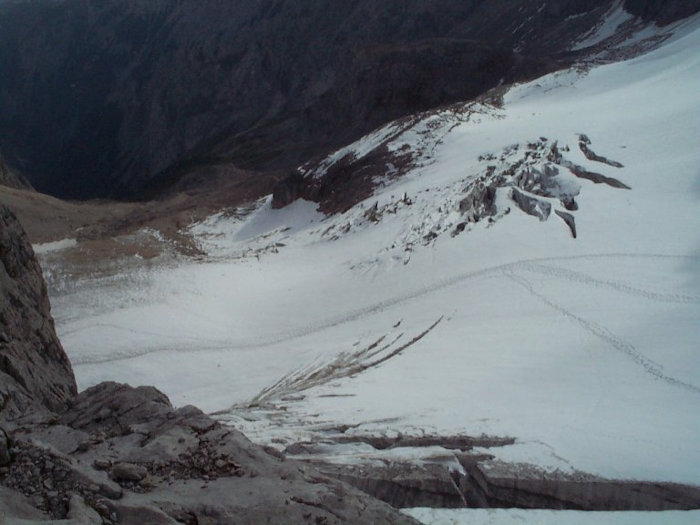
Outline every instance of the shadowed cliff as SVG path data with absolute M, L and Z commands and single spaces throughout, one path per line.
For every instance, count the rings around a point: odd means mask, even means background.
M 510 0 L 440 0 L 336 1 L 276 0 L 229 2 L 210 0 L 64 0 L 60 2 L 19 2 L 0 3 L 0 144 L 10 164 L 29 177 L 38 190 L 65 197 L 142 196 L 144 188 L 159 189 L 194 167 L 224 159 L 246 169 L 288 169 L 358 137 L 382 123 L 413 112 L 473 97 L 502 82 L 531 78 L 568 62 L 561 55 L 575 38 L 591 28 L 611 4 L 611 0 L 598 0 L 584 4 L 570 0 L 520 2 L 516 10 Z

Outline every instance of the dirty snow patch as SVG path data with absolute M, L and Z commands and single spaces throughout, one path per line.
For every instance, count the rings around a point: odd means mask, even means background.
M 36 244 L 32 245 L 35 254 L 44 254 L 57 251 L 68 249 L 77 246 L 77 240 L 73 238 L 67 238 L 61 240 L 52 242 Z
M 661 525 L 665 524 L 682 525 L 697 524 L 700 520 L 700 511 L 630 512 L 594 512 L 516 509 L 441 509 L 415 508 L 402 511 L 424 524 L 437 525 L 511 525 L 529 523 L 540 525 L 596 525 L 602 523 L 610 525 Z

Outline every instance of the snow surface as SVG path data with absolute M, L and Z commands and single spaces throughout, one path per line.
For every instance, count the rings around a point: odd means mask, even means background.
M 32 246 L 35 253 L 39 255 L 48 254 L 46 253 L 53 252 L 68 249 L 77 246 L 77 240 L 72 238 L 67 238 L 61 240 L 52 242 L 36 244 Z
M 611 478 L 700 483 L 700 173 L 700 25 L 697 18 L 658 50 L 626 62 L 556 73 L 509 90 L 502 107 L 471 120 L 457 114 L 425 162 L 345 214 L 324 219 L 311 203 L 299 202 L 284 210 L 271 210 L 269 199 L 240 213 L 216 216 L 192 228 L 211 260 L 130 273 L 116 284 L 100 282 L 52 297 L 58 332 L 72 361 L 80 389 L 104 380 L 156 385 L 178 405 L 195 404 L 236 425 L 256 442 L 290 444 L 337 425 L 352 425 L 347 434 L 484 434 L 516 437 L 516 445 L 488 450 L 497 460 L 528 463 L 563 472 L 582 471 Z M 498 194 L 499 220 L 470 224 L 460 236 L 448 235 L 460 219 L 458 208 L 464 187 L 487 170 L 489 154 L 497 156 L 513 144 L 524 145 L 541 137 L 557 142 L 571 162 L 624 182 L 630 191 L 578 179 L 577 240 L 554 214 L 545 222 L 521 212 L 503 191 Z M 624 164 L 623 169 L 588 160 L 578 148 L 579 133 L 589 136 L 594 152 Z M 355 151 L 362 154 L 398 129 L 388 126 L 328 162 Z M 369 451 L 358 447 L 346 449 L 346 461 L 363 461 Z M 378 223 L 366 219 L 366 212 L 376 202 L 384 212 Z M 554 209 L 564 210 L 556 199 L 548 199 Z M 412 140 L 410 130 L 395 140 Z
M 695 525 L 700 522 L 700 511 L 638 512 L 593 512 L 505 509 L 483 509 L 461 510 L 435 509 L 406 509 L 405 513 L 426 524 L 435 525 L 517 525 L 525 523 L 532 525 L 597 525 L 601 524 L 612 525 Z

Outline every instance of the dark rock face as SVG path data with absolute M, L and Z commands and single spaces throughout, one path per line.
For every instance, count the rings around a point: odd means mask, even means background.
M 560 55 L 574 39 L 592 28 L 613 0 L 582 2 L 563 0 L 521 2 L 516 10 L 510 0 L 367 0 L 337 1 L 275 0 L 228 2 L 213 0 L 65 0 L 61 2 L 18 2 L 0 3 L 0 141 L 10 164 L 27 174 L 38 189 L 61 196 L 134 195 L 156 179 L 160 187 L 185 165 L 199 165 L 227 158 L 243 168 L 288 169 L 355 139 L 384 122 L 404 115 L 475 96 L 501 82 L 530 78 L 567 63 Z
M 272 209 L 279 209 L 284 207 L 301 197 L 305 186 L 302 173 L 295 171 L 275 184 L 273 190 Z
M 700 10 L 700 0 L 625 0 L 624 6 L 627 11 L 648 20 L 652 20 L 661 25 L 666 25 L 673 22 L 692 15 Z
M 391 152 L 385 147 L 379 147 L 375 151 L 357 160 L 352 153 L 336 162 L 319 177 L 314 177 L 306 173 L 295 172 L 276 184 L 273 193 L 272 207 L 276 209 L 285 206 L 294 200 L 301 198 L 319 203 L 319 211 L 326 213 L 344 212 L 360 201 L 371 196 L 374 189 L 373 178 L 384 174 L 386 170 L 386 163 L 389 159 L 402 168 L 407 168 L 410 164 L 405 156 Z
M 27 189 L 31 189 L 30 183 L 23 177 L 13 172 L 7 165 L 1 154 L 0 157 L 0 185 L 2 185 L 14 188 Z
M 56 335 L 45 284 L 31 246 L 14 214 L 4 206 L 0 207 L 0 392 L 4 398 L 0 417 L 10 417 L 18 415 L 35 403 L 53 410 L 61 410 L 76 392 L 76 386 L 71 366 Z

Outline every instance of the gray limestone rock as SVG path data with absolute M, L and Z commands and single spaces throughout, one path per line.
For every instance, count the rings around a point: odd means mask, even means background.
M 99 463 L 100 467 L 108 467 L 113 478 L 123 486 L 123 498 L 107 504 L 126 524 L 134 508 L 162 509 L 172 518 L 185 515 L 213 519 L 212 523 L 255 523 L 276 516 L 292 523 L 309 521 L 309 516 L 340 522 L 410 523 L 403 516 L 339 482 L 324 478 L 310 468 L 271 456 L 234 429 L 219 424 L 194 407 L 171 408 L 166 397 L 154 389 L 135 388 L 108 382 L 85 391 L 76 398 L 75 405 L 63 415 L 63 421 L 106 437 L 104 441 L 73 455 L 83 464 L 93 465 L 96 460 L 111 459 L 111 464 Z M 105 407 L 109 409 L 110 418 L 97 417 Z
M 178 525 L 178 521 L 174 519 L 154 505 L 127 505 L 122 503 L 108 502 L 107 504 L 110 514 L 117 519 L 113 520 L 117 523 L 129 524 L 146 523 L 150 525 Z
M 0 206 L 0 306 L 0 330 L 4 335 L 0 343 L 0 393 L 4 400 L 0 410 L 0 418 L 11 418 L 23 414 L 31 405 L 39 405 L 51 410 L 62 410 L 76 393 L 76 386 L 71 366 L 56 335 L 47 293 L 40 268 L 27 237 L 13 213 L 6 206 Z
M 87 505 L 82 497 L 77 495 L 74 495 L 70 498 L 69 509 L 67 516 L 68 520 L 72 521 L 76 525 L 102 525 L 103 521 L 99 514 L 93 509 Z
M 110 474 L 113 480 L 124 482 L 135 481 L 137 482 L 143 480 L 148 475 L 148 471 L 144 467 L 130 463 L 122 463 L 124 462 L 115 464 L 112 468 Z
M 609 159 L 603 156 L 597 154 L 590 148 L 591 142 L 590 138 L 584 134 L 579 134 L 579 148 L 584 155 L 588 160 L 599 162 L 617 168 L 623 168 L 624 166 L 622 163 Z
M 572 214 L 558 210 L 555 210 L 555 212 L 566 224 L 569 228 L 574 239 L 577 238 L 577 233 L 574 216 Z
M 537 217 L 542 221 L 547 220 L 551 212 L 551 204 L 548 202 L 525 194 L 515 188 L 511 188 L 511 197 L 521 210 L 530 215 Z
M 496 192 L 496 186 L 492 184 L 487 185 L 482 182 L 477 182 L 459 204 L 459 211 L 464 214 L 470 222 L 477 222 L 487 217 L 493 216 L 498 212 L 495 204 Z
M 74 452 L 83 446 L 85 446 L 89 439 L 89 434 L 60 424 L 52 424 L 45 427 L 32 428 L 31 437 L 38 442 L 51 447 L 57 451 L 64 454 L 69 454 Z
M 114 383 L 104 383 L 81 393 L 61 416 L 53 432 L 43 423 L 33 423 L 15 430 L 16 463 L 4 477 L 0 474 L 0 484 L 8 483 L 33 496 L 36 505 L 57 519 L 70 518 L 71 508 L 94 517 L 92 509 L 80 509 L 83 500 L 102 517 L 117 523 L 135 523 L 146 518 L 153 523 L 171 524 L 178 521 L 206 523 L 257 523 L 269 521 L 291 523 L 415 523 L 394 509 L 347 485 L 323 476 L 311 467 L 271 455 L 232 428 L 221 425 L 194 407 L 172 408 L 165 395 L 152 388 L 136 388 Z M 44 440 L 60 444 L 70 433 L 67 428 L 82 438 L 88 435 L 89 447 L 63 447 L 68 453 L 61 453 Z M 55 505 L 54 501 L 71 501 L 70 505 Z
M 44 520 L 48 518 L 46 514 L 40 511 L 33 506 L 31 500 L 22 494 L 13 490 L 0 485 L 0 516 L 6 519 L 10 518 L 14 519 L 33 520 Z
M 143 387 L 133 388 L 127 385 L 106 382 L 90 388 L 76 397 L 70 409 L 61 416 L 61 421 L 71 427 L 94 435 L 98 430 L 104 437 L 109 437 L 128 434 L 129 427 L 161 420 L 168 414 L 174 411 L 166 395 L 152 387 Z

